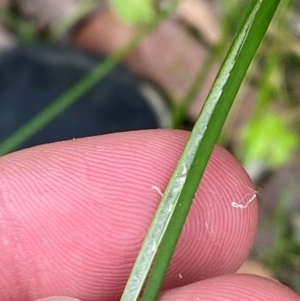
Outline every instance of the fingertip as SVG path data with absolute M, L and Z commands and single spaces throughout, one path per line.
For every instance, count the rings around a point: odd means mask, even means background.
M 246 274 L 232 274 L 209 279 L 182 287 L 163 292 L 160 297 L 159 301 L 187 301 L 192 300 L 221 301 L 225 300 L 232 301 L 237 301 L 241 300 L 246 301 L 267 301 L 271 300 L 300 301 L 300 296 L 289 288 L 276 281 L 259 276 Z
M 236 272 L 245 260 L 251 249 L 256 230 L 258 214 L 258 210 L 256 193 L 251 180 L 243 168 L 231 154 L 222 147 L 217 145 L 214 150 L 206 169 L 181 235 L 173 260 L 173 265 L 169 271 L 172 277 L 168 278 L 166 288 L 185 285 L 197 281 L 217 276 Z
M 121 294 L 141 244 L 161 197 L 153 187 L 158 187 L 163 193 L 188 137 L 189 132 L 170 130 L 150 130 L 113 134 L 46 145 L 14 153 L 3 158 L 1 164 L 2 213 L 6 219 L 8 228 L 3 227 L 3 232 L 13 243 L 1 248 L 2 256 L 1 263 L 6 273 L 0 280 L 0 288 L 5 286 L 11 295 L 15 293 L 12 287 L 19 287 L 20 291 L 38 292 L 34 297 L 46 295 L 64 295 L 70 292 L 75 296 L 84 300 L 109 300 Z M 255 198 L 249 203 L 254 192 L 251 181 L 239 163 L 222 147 L 216 146 L 194 201 L 169 270 L 165 288 L 181 286 L 206 278 L 233 272 L 240 266 L 248 254 L 252 244 L 256 227 L 257 207 Z M 36 279 L 36 287 L 27 279 Z M 239 206 L 233 207 L 231 202 L 236 202 Z M 13 260 L 15 269 L 11 269 Z M 16 241 L 19 248 L 14 248 Z

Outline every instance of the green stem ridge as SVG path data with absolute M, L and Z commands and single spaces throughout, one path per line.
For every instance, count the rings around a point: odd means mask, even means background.
M 248 68 L 274 14 L 280 0 L 252 0 L 242 25 L 232 45 L 220 70 L 192 132 L 176 168 L 167 187 L 147 234 L 120 301 L 136 301 L 141 292 L 147 277 L 149 275 L 142 297 L 141 301 L 151 301 L 156 300 L 165 274 L 173 253 L 187 215 L 214 146 L 217 140 L 235 97 Z

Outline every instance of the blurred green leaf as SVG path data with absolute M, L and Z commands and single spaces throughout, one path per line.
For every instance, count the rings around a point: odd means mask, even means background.
M 242 135 L 246 145 L 250 147 L 245 147 L 245 162 L 252 162 L 254 161 L 263 162 L 267 165 L 272 166 L 277 166 L 287 161 L 297 144 L 297 136 L 288 129 L 282 116 L 270 112 L 265 114 L 256 121 L 245 126 Z
M 36 31 L 33 25 L 28 21 L 20 17 L 14 13 L 9 9 L 2 4 L 0 2 L 0 21 L 11 30 L 16 33 L 21 40 L 26 42 L 30 41 L 34 41 L 37 39 L 36 32 Z
M 129 24 L 133 24 L 143 22 L 148 22 L 152 19 L 154 18 L 155 14 L 154 4 L 154 0 L 142 0 L 144 1 L 138 0 L 110 0 L 110 2 L 117 15 L 126 23 Z

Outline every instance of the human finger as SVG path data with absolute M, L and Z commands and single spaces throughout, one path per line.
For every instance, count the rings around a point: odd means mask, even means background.
M 213 278 L 181 287 L 162 292 L 159 301 L 190 301 L 200 300 L 213 301 L 221 301 L 225 300 L 230 301 L 237 301 L 241 300 L 248 301 L 264 301 L 275 300 L 282 301 L 280 300 L 291 301 L 299 301 L 300 297 L 293 291 L 289 288 L 279 283 L 264 277 L 244 274 L 234 274 L 232 275 L 227 275 Z M 36 300 L 37 301 L 79 301 L 77 300 L 64 297 L 55 297 L 53 298 L 48 298 Z
M 264 277 L 247 274 L 233 274 L 216 277 L 182 287 L 163 292 L 158 301 L 196 301 L 200 300 L 213 301 L 237 301 L 241 300 L 246 301 L 283 301 L 281 300 L 290 301 L 300 301 L 300 296 L 289 288 L 283 285 L 278 282 Z
M 1 211 L 1 235 L 2 239 L 0 265 L 2 276 L 0 280 L 0 300 L 30 300 L 53 295 L 64 295 L 86 300 L 118 300 L 160 199 L 183 148 L 188 136 L 187 132 L 171 130 L 151 130 L 108 135 L 46 145 L 17 152 L 2 158 L 0 163 Z M 217 146 L 207 167 L 200 189 L 196 195 L 167 276 L 164 288 L 180 286 L 207 278 L 236 271 L 250 251 L 255 232 L 257 215 L 256 195 L 249 177 L 233 157 L 222 148 Z

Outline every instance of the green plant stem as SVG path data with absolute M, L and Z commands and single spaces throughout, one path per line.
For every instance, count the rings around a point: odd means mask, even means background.
M 18 130 L 5 140 L 0 143 L 0 156 L 4 155 L 14 150 L 22 143 L 32 136 L 80 98 L 102 79 L 126 57 L 159 23 L 172 13 L 175 7 L 171 7 L 168 9 L 163 11 L 149 24 L 142 30 L 131 40 L 123 47 L 108 57 L 105 61 L 100 64 L 92 71 L 75 85 L 62 95 L 55 100 L 47 107 L 24 125 Z
M 234 99 L 249 66 L 273 16 L 280 0 L 267 0 L 257 1 L 253 0 L 250 5 L 238 34 L 233 43 L 215 81 L 208 97 L 169 183 L 150 227 L 120 301 L 137 301 L 148 274 L 149 276 L 142 297 L 141 301 L 152 301 L 157 299 L 163 280 L 185 220 L 208 161 Z

